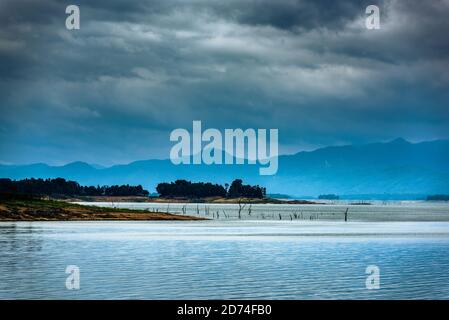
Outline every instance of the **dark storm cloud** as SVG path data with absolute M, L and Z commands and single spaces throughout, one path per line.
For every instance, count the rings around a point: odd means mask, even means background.
M 373 3 L 369 1 L 296 1 L 292 0 L 282 1 L 258 0 L 252 0 L 250 1 L 223 1 L 212 5 L 213 11 L 218 15 L 222 15 L 230 19 L 234 19 L 242 24 L 270 26 L 293 31 L 302 29 L 325 28 L 336 28 L 343 27 L 347 22 L 352 20 L 361 14 L 361 9 Z M 383 1 L 378 1 L 377 4 L 381 5 Z
M 376 1 L 381 9 L 381 30 L 365 29 L 365 7 L 373 1 L 298 1 L 238 0 L 107 1 L 76 1 L 81 10 L 81 30 L 71 31 L 65 29 L 65 8 L 71 1 L 17 1 L 7 0 L 0 3 L 0 152 L 0 162 L 62 162 L 76 160 L 110 163 L 155 157 L 167 158 L 169 145 L 168 134 L 173 128 L 190 126 L 193 120 L 202 120 L 207 127 L 228 128 L 240 127 L 279 128 L 283 149 L 293 151 L 305 146 L 384 140 L 400 136 L 416 140 L 447 137 L 449 124 L 448 91 L 449 42 L 446 35 L 449 30 L 449 1 Z

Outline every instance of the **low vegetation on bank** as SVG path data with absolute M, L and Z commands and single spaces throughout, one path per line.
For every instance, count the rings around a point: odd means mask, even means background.
M 140 210 L 106 208 L 73 204 L 62 201 L 40 199 L 28 196 L 23 196 L 0 194 L 0 221 L 71 221 L 94 220 L 203 220 L 202 218 L 187 216 L 182 216 L 173 214 Z

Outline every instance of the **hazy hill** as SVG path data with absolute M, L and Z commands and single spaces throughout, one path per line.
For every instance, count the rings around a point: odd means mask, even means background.
M 41 163 L 21 166 L 0 165 L 0 177 L 8 177 L 14 179 L 21 179 L 29 177 L 53 178 L 58 177 L 75 180 L 85 185 L 110 184 L 141 184 L 150 191 L 154 190 L 156 184 L 162 181 L 169 181 L 182 178 L 196 181 L 201 180 L 221 183 L 230 182 L 235 178 L 243 178 L 246 183 L 257 183 L 267 187 L 267 192 L 294 195 L 316 195 L 325 193 L 346 194 L 422 194 L 449 193 L 449 141 L 442 140 L 412 144 L 400 138 L 388 143 L 377 143 L 353 146 L 328 147 L 309 152 L 301 152 L 280 157 L 278 174 L 274 176 L 258 176 L 258 165 L 185 165 L 175 166 L 168 160 L 145 160 L 105 168 L 80 162 L 76 162 L 61 166 L 50 166 Z

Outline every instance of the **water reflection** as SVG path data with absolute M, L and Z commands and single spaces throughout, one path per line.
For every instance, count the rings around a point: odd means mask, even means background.
M 403 299 L 420 298 L 449 299 L 449 255 L 449 223 L 380 223 L 267 222 L 241 221 L 229 222 L 206 221 L 202 222 L 56 222 L 0 223 L 0 298 L 63 299 L 302 299 L 336 299 L 340 298 L 361 299 Z M 71 264 L 79 266 L 81 271 L 81 291 L 70 291 L 65 288 L 65 267 Z M 365 267 L 373 264 L 379 266 L 381 273 L 381 289 L 373 291 L 365 288 Z
M 39 226 L 31 222 L 12 222 L 10 223 L 0 223 L 0 244 L 3 249 L 7 252 L 13 252 L 20 251 L 24 254 L 28 253 L 32 255 L 33 253 L 42 249 L 42 240 L 40 235 L 43 231 Z

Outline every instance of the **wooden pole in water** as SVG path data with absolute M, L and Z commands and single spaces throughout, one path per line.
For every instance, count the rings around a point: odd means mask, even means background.
M 345 222 L 347 222 L 348 212 L 349 208 L 347 208 L 345 212 Z

